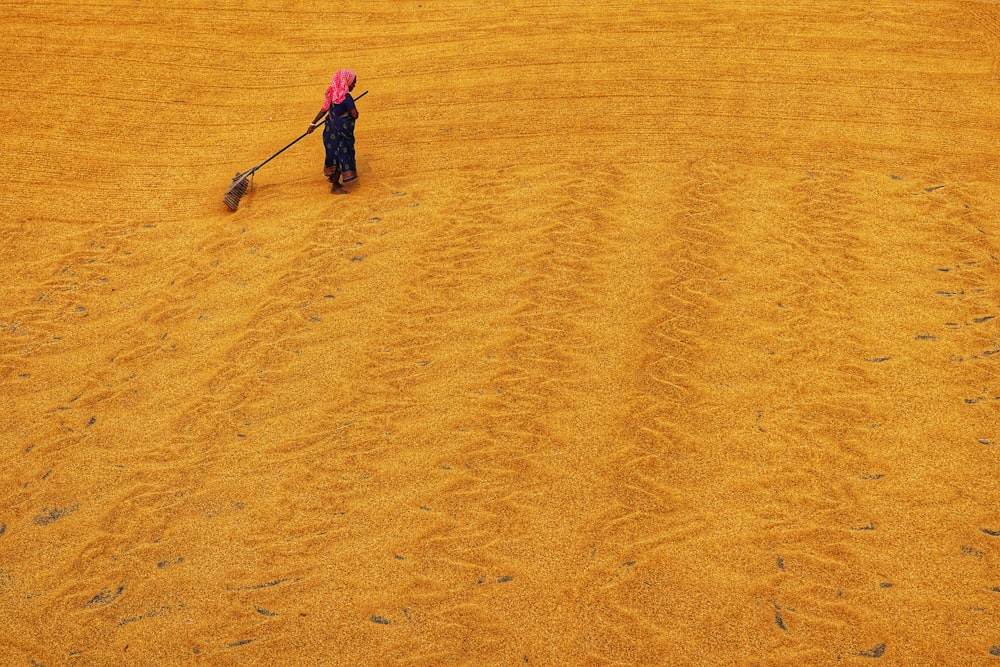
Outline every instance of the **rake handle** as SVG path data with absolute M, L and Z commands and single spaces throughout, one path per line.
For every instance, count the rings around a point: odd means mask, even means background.
M 243 174 L 244 178 L 252 174 L 259 169 L 309 134 L 309 131 L 301 135 L 284 147 L 262 162 L 249 170 Z

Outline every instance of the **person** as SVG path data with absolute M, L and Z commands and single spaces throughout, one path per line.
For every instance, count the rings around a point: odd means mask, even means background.
M 325 93 L 323 105 L 309 126 L 307 133 L 312 133 L 326 115 L 326 120 L 323 135 L 325 151 L 324 174 L 332 184 L 331 191 L 337 194 L 348 193 L 341 185 L 357 180 L 354 128 L 359 115 L 353 98 L 350 93 L 354 88 L 357 82 L 356 74 L 351 70 L 343 69 L 337 71 Z

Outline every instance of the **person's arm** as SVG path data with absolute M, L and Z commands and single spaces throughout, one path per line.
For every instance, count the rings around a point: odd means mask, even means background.
M 316 115 L 314 119 L 310 124 L 307 130 L 307 134 L 311 133 L 319 126 L 320 122 L 327 113 L 326 110 L 321 109 Z
M 351 105 L 347 112 L 340 114 L 340 118 L 345 118 L 349 116 L 354 119 L 358 118 L 359 114 L 354 102 L 353 98 L 349 96 L 348 98 Z

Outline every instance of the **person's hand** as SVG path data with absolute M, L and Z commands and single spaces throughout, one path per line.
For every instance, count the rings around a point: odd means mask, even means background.
M 310 123 L 306 132 L 306 134 L 310 134 L 316 129 L 317 125 L 313 123 Z

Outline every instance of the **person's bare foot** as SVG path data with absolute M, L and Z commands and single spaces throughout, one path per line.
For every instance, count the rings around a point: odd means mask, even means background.
M 348 191 L 342 187 L 339 183 L 333 183 L 331 189 L 331 194 L 344 195 L 348 194 Z

